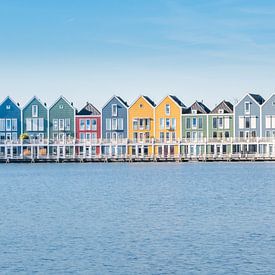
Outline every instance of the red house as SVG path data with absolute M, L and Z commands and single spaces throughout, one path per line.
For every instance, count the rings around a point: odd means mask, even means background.
M 87 103 L 85 107 L 79 111 L 76 115 L 76 138 L 78 143 L 80 144 L 79 149 L 79 153 L 88 156 L 92 156 L 99 155 L 100 153 L 99 139 L 101 138 L 101 115 L 100 111 L 91 104 Z

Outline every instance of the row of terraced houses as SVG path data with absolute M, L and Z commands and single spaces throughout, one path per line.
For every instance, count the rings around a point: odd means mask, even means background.
M 157 155 L 161 156 L 176 155 L 224 154 L 245 152 L 250 153 L 264 152 L 275 153 L 275 99 L 275 95 L 270 96 L 266 101 L 261 95 L 248 93 L 234 106 L 228 101 L 223 101 L 211 110 L 202 102 L 197 101 L 188 107 L 177 97 L 173 95 L 166 96 L 157 104 L 147 96 L 140 96 L 130 105 L 119 96 L 114 96 L 99 110 L 89 102 L 79 111 L 62 95 L 54 104 L 49 107 L 35 96 L 22 108 L 11 97 L 7 97 L 0 105 L 0 144 L 36 144 L 40 145 L 37 154 L 65 154 L 64 150 L 76 150 L 68 148 L 58 147 L 61 152 L 56 152 L 55 144 L 77 144 L 78 148 L 74 153 L 91 156 L 102 155 L 117 155 L 146 156 Z M 7 154 L 7 146 L 0 146 L 0 154 Z M 13 146 L 12 153 L 17 150 L 23 150 Z M 24 152 L 28 152 L 28 147 L 25 145 Z M 22 141 L 22 133 L 25 137 Z

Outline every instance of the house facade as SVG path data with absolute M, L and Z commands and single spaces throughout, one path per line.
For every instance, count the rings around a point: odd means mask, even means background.
M 155 137 L 156 141 L 155 150 L 155 154 L 165 157 L 171 155 L 179 154 L 179 146 L 178 144 L 181 137 L 181 129 L 182 131 L 181 123 L 182 109 L 186 106 L 176 96 L 172 95 L 168 95 L 156 106 L 155 111 Z M 164 145 L 163 143 L 167 143 Z
M 9 97 L 7 97 L 0 105 L 0 143 L 4 143 L 6 141 L 11 141 L 15 142 L 19 139 L 21 132 L 21 110 L 19 106 L 19 104 L 17 104 Z
M 229 153 L 231 152 L 231 145 L 223 144 L 224 141 L 230 141 L 234 136 L 234 111 L 233 105 L 229 102 L 224 100 L 213 109 L 208 115 L 208 144 L 207 153 L 212 154 L 219 155 Z
M 92 155 L 96 155 L 100 154 L 99 140 L 101 137 L 101 114 L 99 110 L 90 103 L 86 102 L 88 103 L 77 113 L 75 122 L 76 128 L 76 138 L 78 142 L 82 144 L 90 145 L 92 146 L 85 146 L 86 150 L 85 154 Z M 84 151 L 83 147 L 80 148 Z
M 152 144 L 154 140 L 155 134 L 155 109 L 156 105 L 149 97 L 145 96 L 141 96 L 129 107 L 129 117 L 128 121 L 129 135 L 129 139 L 133 145 L 129 146 L 129 151 L 128 153 L 134 156 L 149 156 L 153 154 L 153 146 Z
M 31 141 L 37 140 L 35 141 L 43 143 L 43 140 L 48 138 L 48 111 L 46 105 L 41 102 L 37 97 L 33 97 L 25 106 L 22 111 L 23 127 L 23 133 L 27 133 Z
M 184 154 L 198 155 L 204 153 L 206 149 L 204 145 L 202 144 L 204 140 L 208 137 L 208 115 L 210 112 L 209 108 L 202 102 L 197 101 L 188 108 L 183 109 L 182 120 L 182 138 L 184 141 L 184 143 L 191 143 L 189 144 L 183 144 L 181 148 L 181 153 Z
M 261 123 L 262 125 L 261 116 L 261 106 L 265 100 L 261 95 L 248 93 L 234 106 L 235 126 L 235 138 L 245 139 L 252 138 L 261 137 Z
M 72 140 L 75 136 L 75 118 L 76 110 L 70 102 L 62 96 L 50 107 L 49 112 L 49 138 L 54 141 L 64 142 L 65 141 Z
M 102 148 L 102 155 L 123 155 L 127 153 L 127 147 L 128 127 L 128 104 L 121 97 L 117 96 L 113 96 L 102 108 L 102 123 L 101 121 L 102 129 L 102 133 L 101 135 L 103 143 Z
M 261 109 L 262 113 L 262 137 L 270 139 L 274 139 L 275 137 L 275 94 L 274 94 L 270 96 L 269 99 L 264 102 Z

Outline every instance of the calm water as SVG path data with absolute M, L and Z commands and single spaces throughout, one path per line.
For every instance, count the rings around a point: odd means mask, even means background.
M 62 274 L 66 273 L 95 274 L 238 274 L 275 274 L 275 163 L 245 163 L 169 164 L 40 164 L 0 165 L 0 273 L 7 274 L 18 272 L 26 274 L 37 272 L 43 274 Z

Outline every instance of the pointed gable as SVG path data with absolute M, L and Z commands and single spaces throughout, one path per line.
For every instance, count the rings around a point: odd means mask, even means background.
M 217 114 L 221 111 L 219 110 L 223 110 L 224 113 L 233 113 L 233 105 L 228 101 L 223 100 L 223 101 L 214 108 L 211 112 L 211 114 Z
M 88 101 L 87 104 L 76 114 L 79 115 L 85 116 L 88 115 L 96 115 L 96 116 L 101 114 L 99 110 L 90 103 Z
M 184 108 L 183 110 L 183 114 L 188 114 L 192 113 L 193 109 L 194 110 L 198 113 L 196 114 L 206 114 L 210 113 L 210 111 L 208 107 L 204 104 L 202 102 L 196 101 L 196 102 L 192 104 L 189 108 Z

